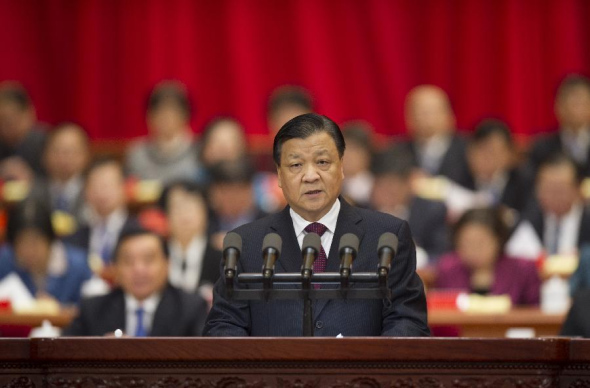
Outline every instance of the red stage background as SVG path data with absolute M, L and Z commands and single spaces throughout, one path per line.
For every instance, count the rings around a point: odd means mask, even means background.
M 557 82 L 568 72 L 590 73 L 590 1 L 580 0 L 369 0 L 123 0 L 0 0 L 0 80 L 20 80 L 30 91 L 41 119 L 53 124 L 63 120 L 76 120 L 83 124 L 95 139 L 125 139 L 145 134 L 144 107 L 149 88 L 162 79 L 179 79 L 187 84 L 198 109 L 192 125 L 197 133 L 207 120 L 218 114 L 232 114 L 244 123 L 248 134 L 266 134 L 265 106 L 269 93 L 282 83 L 299 84 L 311 90 L 319 111 L 339 121 L 362 118 L 373 124 L 378 133 L 404 134 L 403 101 L 408 90 L 419 83 L 434 83 L 449 91 L 461 128 L 470 129 L 478 119 L 490 115 L 506 118 L 516 134 L 534 134 L 554 126 L 552 99 Z

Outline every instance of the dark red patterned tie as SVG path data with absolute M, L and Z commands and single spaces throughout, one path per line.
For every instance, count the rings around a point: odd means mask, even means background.
M 325 252 L 323 246 L 321 246 L 320 252 L 313 265 L 313 272 L 316 273 L 325 272 L 327 265 L 327 257 Z M 326 232 L 327 228 L 326 226 L 317 222 L 315 222 L 308 225 L 304 230 L 309 233 L 317 233 L 320 237 Z

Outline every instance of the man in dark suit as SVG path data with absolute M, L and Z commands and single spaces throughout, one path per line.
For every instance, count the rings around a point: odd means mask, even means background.
M 142 337 L 147 336 L 197 336 L 201 335 L 207 311 L 206 302 L 196 294 L 189 294 L 168 284 L 168 262 L 165 242 L 156 233 L 143 229 L 128 229 L 122 233 L 115 249 L 115 271 L 119 286 L 107 295 L 90 298 L 82 301 L 78 316 L 64 332 L 65 336 L 97 336 L 108 335 L 120 328 L 128 336 Z
M 569 311 L 561 329 L 560 335 L 565 336 L 582 336 L 580 337 L 590 338 L 590 309 L 588 309 L 588 305 L 590 302 L 590 290 L 582 290 L 576 294 L 573 299 L 572 305 Z
M 466 158 L 466 141 L 456 133 L 456 120 L 447 94 L 441 89 L 432 85 L 421 85 L 411 90 L 406 99 L 405 112 L 406 127 L 411 138 L 407 141 L 397 144 L 394 149 L 409 153 L 412 157 L 415 163 L 425 174 L 433 176 L 441 175 L 461 185 L 465 184 L 468 174 L 468 170 Z
M 529 165 L 534 173 L 544 160 L 556 153 L 564 153 L 573 159 L 585 177 L 590 177 L 590 79 L 579 75 L 568 75 L 561 83 L 557 91 L 555 101 L 555 114 L 559 124 L 558 130 L 553 133 L 541 137 L 532 145 L 529 157 Z
M 281 212 L 240 227 L 234 231 L 242 236 L 243 245 L 238 272 L 259 272 L 262 265 L 261 256 L 263 237 L 272 231 L 282 237 L 282 250 L 275 269 L 276 273 L 299 272 L 302 264 L 301 244 L 308 231 L 321 234 L 321 250 L 314 265 L 314 272 L 337 271 L 340 264 L 338 246 L 341 237 L 346 233 L 352 233 L 359 237 L 360 244 L 353 271 L 376 271 L 378 262 L 377 245 L 382 232 L 392 232 L 399 237 L 399 249 L 390 270 L 388 281 L 393 296 L 390 301 L 376 300 L 320 300 L 315 302 L 313 308 L 314 335 L 319 336 L 426 336 L 430 334 L 426 319 L 426 306 L 423 285 L 415 270 L 415 250 L 407 223 L 392 216 L 350 206 L 340 196 L 344 177 L 342 163 L 345 145 L 341 131 L 333 121 L 324 116 L 311 113 L 298 116 L 286 123 L 276 135 L 273 148 L 273 156 L 278 172 L 279 184 L 289 205 Z M 208 318 L 204 334 L 210 336 L 302 336 L 303 301 L 238 301 L 227 299 L 224 276 L 215 285 L 213 306 Z

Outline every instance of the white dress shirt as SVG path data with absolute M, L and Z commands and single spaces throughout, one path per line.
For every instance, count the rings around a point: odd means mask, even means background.
M 577 248 L 579 233 L 583 212 L 583 208 L 582 204 L 578 203 L 573 205 L 569 212 L 559 219 L 553 215 L 544 215 L 544 221 L 545 223 L 543 241 L 545 247 L 548 251 L 553 244 L 557 244 L 557 250 L 556 254 L 573 254 L 577 252 Z M 557 236 L 557 242 L 554 241 Z
M 196 236 L 191 240 L 185 252 L 177 241 L 169 241 L 170 258 L 169 277 L 171 284 L 184 290 L 187 292 L 192 293 L 196 291 L 201 275 L 204 258 L 207 242 L 206 236 Z M 186 271 L 182 270 L 184 260 L 186 263 Z
M 161 294 L 157 293 L 140 302 L 136 298 L 129 294 L 125 293 L 125 301 L 126 317 L 125 334 L 129 336 L 134 336 L 137 328 L 137 316 L 136 312 L 139 307 L 143 307 L 144 311 L 143 318 L 143 326 L 147 335 L 150 333 L 153 325 L 153 321 L 155 313 L 161 298 Z
M 326 226 L 328 228 L 321 238 L 321 244 L 328 257 L 330 250 L 334 234 L 341 205 L 339 199 L 336 199 L 334 204 L 327 214 L 322 217 L 318 222 Z M 300 247 L 301 249 L 304 237 L 308 233 L 304 230 L 311 222 L 306 220 L 298 214 L 290 207 L 290 214 L 292 219 L 295 232 Z
M 101 257 L 104 250 L 105 243 L 108 246 L 111 254 L 117 242 L 120 233 L 128 217 L 128 212 L 123 209 L 119 209 L 108 216 L 106 220 L 101 220 L 96 216 L 92 217 L 90 223 L 89 255 L 97 255 Z

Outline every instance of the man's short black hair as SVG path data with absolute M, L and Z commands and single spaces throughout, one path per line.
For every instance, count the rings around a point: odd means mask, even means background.
M 154 87 L 149 97 L 147 104 L 147 109 L 148 113 L 152 113 L 161 107 L 170 104 L 177 106 L 183 113 L 186 119 L 189 120 L 193 110 L 190 98 L 187 89 L 182 83 L 175 81 L 163 81 Z
M 571 74 L 566 76 L 563 80 L 559 85 L 556 92 L 556 100 L 560 101 L 568 95 L 571 91 L 580 87 L 585 88 L 590 93 L 590 79 L 584 76 L 577 74 Z
M 26 229 L 34 229 L 48 239 L 48 241 L 52 241 L 56 239 L 56 234 L 52 224 L 51 211 L 49 207 L 45 202 L 32 198 L 28 198 L 11 209 L 8 214 L 8 218 L 6 234 L 7 241 L 11 244 L 14 245 L 16 239 L 20 232 Z
M 372 174 L 377 177 L 392 175 L 404 179 L 408 179 L 415 168 L 417 167 L 412 157 L 409 152 L 396 149 L 388 149 L 375 155 L 372 165 Z
M 283 86 L 278 88 L 274 91 L 269 99 L 268 106 L 268 115 L 271 116 L 282 109 L 286 107 L 296 106 L 305 111 L 313 111 L 313 101 L 309 93 L 303 88 L 295 86 Z
M 340 158 L 343 157 L 345 149 L 345 141 L 342 133 L 338 125 L 328 117 L 314 113 L 307 113 L 293 118 L 283 125 L 274 138 L 273 151 L 273 158 L 276 165 L 280 165 L 282 145 L 287 141 L 295 138 L 304 139 L 314 134 L 324 132 L 329 134 L 334 141 Z
M 0 83 L 0 104 L 7 103 L 12 103 L 18 106 L 22 110 L 28 109 L 32 107 L 32 102 L 29 95 L 27 91 L 20 83 L 16 82 L 7 82 L 9 81 Z
M 576 164 L 575 160 L 566 154 L 562 152 L 555 152 L 551 154 L 541 162 L 537 171 L 537 179 L 543 169 L 564 166 L 570 167 L 574 172 L 575 176 L 576 184 L 581 184 L 584 178 L 584 175 L 581 167 Z
M 153 236 L 157 238 L 159 242 L 160 247 L 166 259 L 169 257 L 169 252 L 167 244 L 164 238 L 159 234 L 149 229 L 139 226 L 133 226 L 125 227 L 121 232 L 117 241 L 117 243 L 113 252 L 113 262 L 117 262 L 119 253 L 122 245 L 127 241 L 133 238 L 141 236 Z
M 514 141 L 509 128 L 507 124 L 503 121 L 496 119 L 486 119 L 478 123 L 473 134 L 471 138 L 471 142 L 475 144 L 479 144 L 487 140 L 493 136 L 498 135 L 502 137 L 502 138 L 508 146 L 513 147 Z
M 181 189 L 189 194 L 193 197 L 197 197 L 202 198 L 206 205 L 206 207 L 208 203 L 207 199 L 206 190 L 202 186 L 197 183 L 193 181 L 187 180 L 179 180 L 171 183 L 166 186 L 163 191 L 158 202 L 159 207 L 166 212 L 168 211 L 168 201 L 171 192 L 175 189 Z
M 211 184 L 236 183 L 252 183 L 256 172 L 252 163 L 248 157 L 243 157 L 236 160 L 219 161 L 212 166 L 209 171 Z

